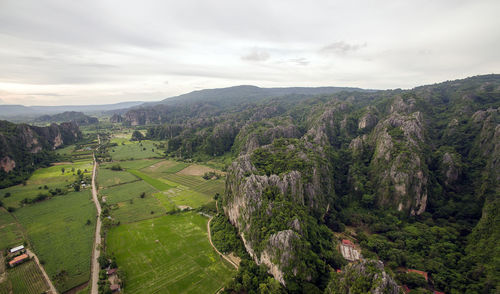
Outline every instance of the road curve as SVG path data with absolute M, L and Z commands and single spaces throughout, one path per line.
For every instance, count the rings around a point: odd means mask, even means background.
M 213 215 L 209 220 L 207 224 L 207 229 L 208 233 L 209 241 L 211 245 L 218 254 L 235 267 L 236 270 L 238 270 L 238 265 L 231 260 L 226 256 L 219 251 L 214 245 L 212 241 L 211 235 L 210 224 L 213 218 Z
M 101 207 L 97 195 L 96 183 L 95 182 L 97 166 L 97 161 L 94 152 L 93 157 L 94 162 L 92 176 L 92 197 L 96 207 L 97 211 L 96 226 L 94 242 L 92 255 L 91 270 L 91 294 L 98 294 L 99 269 L 99 264 L 98 260 L 100 253 L 99 248 L 101 244 Z M 98 135 L 98 141 L 100 145 L 100 139 Z M 97 149 L 100 147 L 98 145 Z

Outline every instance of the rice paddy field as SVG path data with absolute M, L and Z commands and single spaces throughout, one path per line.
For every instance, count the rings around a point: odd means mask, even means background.
M 97 182 L 99 186 L 99 189 L 114 186 L 121 184 L 137 181 L 140 180 L 136 176 L 124 171 L 114 171 L 110 169 L 100 168 L 97 177 Z
M 156 164 L 157 163 L 162 161 L 162 159 L 144 159 L 140 160 L 128 160 L 110 163 L 104 163 L 99 166 L 102 168 L 111 168 L 112 165 L 116 164 L 120 165 L 121 168 L 126 169 L 140 169 L 148 167 Z
M 233 275 L 234 270 L 221 259 L 209 244 L 206 229 L 208 219 L 194 212 L 186 212 L 119 226 L 110 230 L 107 241 L 108 251 L 115 256 L 120 267 L 127 275 L 125 293 L 214 293 L 224 285 Z
M 44 293 L 50 289 L 46 282 L 37 264 L 33 261 L 29 261 L 15 267 L 11 269 L 7 270 L 7 279 L 4 283 L 0 284 L 0 293 L 3 294 L 12 293 L 16 293 L 37 294 Z
M 44 265 L 45 269 L 58 290 L 62 292 L 72 288 L 85 282 L 89 279 L 90 267 L 90 261 L 95 225 L 96 211 L 89 190 L 80 192 L 73 192 L 66 195 L 60 196 L 16 210 L 14 214 L 20 223 L 26 230 L 31 245 L 33 250 Z M 90 225 L 86 224 L 88 220 L 92 221 Z
M 110 216 L 120 224 L 111 228 L 106 238 L 108 246 L 107 252 L 115 255 L 119 268 L 125 272 L 125 293 L 215 293 L 234 273 L 233 268 L 224 263 L 209 244 L 206 229 L 207 219 L 193 211 L 178 213 L 171 213 L 180 208 L 188 207 L 195 209 L 212 201 L 215 193 L 224 193 L 224 183 L 222 179 L 202 179 L 203 172 L 214 171 L 212 166 L 163 159 L 163 151 L 157 149 L 153 141 L 130 142 L 130 131 L 110 140 L 118 145 L 107 149 L 114 162 L 101 163 L 97 175 L 99 195 L 110 207 Z M 61 293 L 88 281 L 90 273 L 90 263 L 95 226 L 96 210 L 91 198 L 90 187 L 75 193 L 70 186 L 77 178 L 77 170 L 82 170 L 86 178 L 91 176 L 92 166 L 91 149 L 84 147 L 77 150 L 74 144 L 57 151 L 67 162 L 56 163 L 50 167 L 38 169 L 24 184 L 0 190 L 0 199 L 6 207 L 14 208 L 12 214 L 0 207 L 0 250 L 27 242 L 29 247 L 36 253 L 54 284 Z M 8 282 L 0 283 L 0 293 L 43 293 L 46 285 L 30 262 L 8 271 L 9 275 Z M 22 205 L 21 200 L 34 198 L 55 188 L 69 192 L 37 203 Z M 117 172 L 110 169 L 116 163 L 123 169 Z M 88 288 L 82 292 L 88 293 Z

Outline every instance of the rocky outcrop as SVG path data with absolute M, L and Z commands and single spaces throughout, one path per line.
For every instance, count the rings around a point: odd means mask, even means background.
M 309 211 L 318 215 L 325 214 L 328 202 L 332 200 L 334 195 L 333 184 L 329 179 L 330 170 L 327 164 L 317 157 L 319 153 L 306 149 L 314 147 L 303 137 L 302 139 L 281 139 L 282 145 L 271 144 L 258 148 L 263 152 L 268 152 L 279 157 L 294 153 L 291 157 L 299 159 L 304 162 L 301 166 L 310 166 L 299 171 L 290 166 L 284 173 L 272 168 L 274 173 L 266 174 L 253 162 L 252 153 L 241 155 L 231 166 L 228 170 L 226 182 L 226 193 L 223 199 L 224 211 L 230 221 L 238 230 L 243 239 L 247 251 L 258 264 L 265 264 L 273 276 L 285 286 L 287 276 L 299 277 L 306 280 L 311 278 L 307 268 L 302 268 L 299 255 L 292 253 L 304 251 L 298 248 L 307 248 L 307 235 L 304 228 L 305 215 L 297 215 L 298 211 L 287 211 L 290 215 L 280 216 L 290 220 L 280 224 L 269 234 L 261 234 L 260 230 L 255 231 L 261 222 L 266 223 L 273 219 L 275 214 L 284 213 L 280 206 L 286 206 L 288 202 L 298 205 L 300 211 Z
M 123 117 L 119 114 L 112 114 L 114 115 L 110 118 L 110 122 L 113 123 L 119 123 L 123 122 Z
M 385 272 L 383 263 L 381 261 L 369 260 L 363 260 L 356 263 L 351 263 L 344 268 L 341 273 L 334 273 L 332 280 L 327 287 L 325 293 L 332 294 L 370 293 L 377 294 L 397 294 L 401 293 L 399 287 L 393 278 Z
M 15 124 L 5 121 L 0 121 L 0 148 L 1 168 L 6 172 L 11 172 L 14 168 L 18 167 L 22 168 L 31 166 L 35 164 L 33 156 L 27 156 L 31 154 L 35 155 L 44 151 L 53 150 L 64 145 L 73 143 L 80 139 L 82 135 L 76 122 L 68 122 L 59 124 L 52 124 L 47 127 L 38 127 L 25 124 Z
M 390 207 L 402 210 L 409 211 L 411 215 L 418 215 L 424 212 L 426 207 L 428 194 L 427 190 L 428 180 L 428 169 L 424 150 L 425 138 L 423 113 L 417 111 L 413 112 L 415 101 L 410 98 L 405 102 L 401 97 L 397 97 L 391 106 L 391 114 L 385 119 L 377 124 L 371 136 L 371 144 L 376 148 L 370 165 L 372 171 L 370 176 L 376 189 L 378 204 L 383 207 Z
M 9 156 L 5 156 L 1 159 L 0 164 L 0 169 L 1 169 L 8 173 L 9 172 L 15 168 L 16 164 L 14 160 L 12 160 Z
M 440 167 L 440 171 L 445 187 L 452 189 L 456 187 L 455 186 L 462 173 L 462 163 L 460 157 L 460 155 L 455 152 L 448 151 L 443 154 L 441 160 Z
M 378 119 L 376 113 L 376 111 L 374 107 L 368 107 L 367 110 L 363 116 L 359 119 L 358 124 L 358 128 L 361 129 L 367 129 L 369 130 L 373 128 L 376 124 Z

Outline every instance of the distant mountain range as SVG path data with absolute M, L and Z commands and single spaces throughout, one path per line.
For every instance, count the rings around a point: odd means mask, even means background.
M 273 88 L 262 88 L 250 85 L 241 85 L 226 88 L 206 89 L 192 92 L 173 97 L 167 98 L 162 101 L 142 104 L 141 106 L 151 106 L 160 104 L 167 105 L 173 105 L 182 103 L 203 102 L 222 102 L 230 104 L 243 101 L 250 102 L 264 98 L 277 97 L 288 95 L 312 95 L 331 94 L 346 91 L 360 91 L 365 92 L 376 91 L 358 88 L 348 87 L 295 87 Z
M 139 101 L 132 102 L 124 102 L 112 104 L 98 105 L 77 105 L 55 106 L 34 106 L 12 105 L 0 105 L 0 119 L 5 119 L 13 121 L 23 121 L 30 120 L 43 115 L 51 115 L 68 111 L 73 111 L 84 112 L 88 114 L 98 113 L 118 109 L 124 109 L 143 104 L 145 102 Z
M 129 109 L 148 108 L 160 105 L 170 106 L 177 105 L 184 105 L 192 103 L 201 102 L 225 106 L 250 102 L 255 102 L 262 99 L 273 97 L 278 97 L 288 95 L 316 95 L 337 93 L 343 91 L 356 91 L 369 92 L 375 90 L 367 90 L 359 88 L 343 87 L 300 87 L 278 88 L 261 88 L 256 86 L 246 85 L 232 87 L 200 90 L 168 98 L 155 102 L 147 102 L 139 101 L 100 105 L 85 105 L 39 106 L 7 105 L 0 105 L 0 119 L 5 119 L 16 122 L 32 120 L 43 115 L 51 115 L 69 111 L 74 111 L 83 112 L 86 114 L 95 114 L 103 112 L 125 114 Z

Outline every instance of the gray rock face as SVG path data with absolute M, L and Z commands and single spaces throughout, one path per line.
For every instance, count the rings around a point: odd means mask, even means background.
M 453 188 L 455 184 L 462 172 L 460 156 L 455 153 L 447 152 L 444 153 L 441 161 L 441 165 L 440 169 L 441 173 L 444 178 L 444 184 L 449 188 Z
M 358 123 L 358 128 L 361 129 L 370 129 L 377 124 L 377 116 L 374 114 L 370 112 L 365 113 L 360 119 Z
M 361 293 L 386 294 L 396 294 L 400 293 L 399 287 L 393 278 L 385 272 L 383 264 L 381 261 L 369 260 L 363 260 L 356 263 L 352 263 L 346 266 L 342 272 L 337 274 L 327 287 L 325 293 L 331 294 L 335 293 L 342 294 L 349 294 L 354 293 L 351 288 L 354 288 Z
M 264 201 L 263 194 L 269 188 L 276 189 L 286 200 L 302 206 L 321 215 L 325 214 L 327 207 L 327 197 L 334 194 L 333 183 L 330 176 L 329 165 L 318 159 L 324 156 L 323 147 L 309 142 L 315 138 L 322 142 L 328 141 L 326 124 L 322 123 L 310 129 L 308 133 L 295 144 L 287 145 L 284 152 L 296 152 L 296 157 L 312 165 L 306 176 L 302 171 L 292 170 L 279 174 L 261 175 L 251 161 L 251 153 L 240 155 L 237 160 L 232 163 L 228 170 L 226 182 L 226 194 L 223 199 L 224 210 L 230 221 L 238 230 L 244 242 L 246 250 L 258 264 L 265 264 L 273 276 L 285 286 L 285 274 L 298 275 L 304 273 L 304 269 L 290 267 L 296 257 L 293 253 L 299 251 L 295 246 L 299 247 L 303 225 L 299 219 L 292 219 L 289 223 L 283 224 L 283 229 L 270 235 L 262 246 L 261 240 L 254 240 L 250 234 L 252 219 L 264 213 L 271 217 L 275 202 Z M 278 126 L 265 131 L 272 137 L 277 136 L 296 136 L 298 132 L 295 126 L 286 127 Z M 334 124 L 331 110 L 327 110 L 323 116 L 321 122 Z M 248 138 L 246 150 L 254 150 L 249 146 L 258 146 L 256 139 Z M 260 148 L 274 152 L 273 145 L 267 145 Z M 261 250 L 255 249 L 259 243 Z
M 14 169 L 16 165 L 15 161 L 10 158 L 11 157 L 5 156 L 0 161 L 0 169 L 2 169 L 7 173 Z
M 414 107 L 411 98 L 407 104 L 398 96 L 391 107 L 392 113 L 384 120 L 378 123 L 371 136 L 371 141 L 375 148 L 374 156 L 371 162 L 372 170 L 377 170 L 371 176 L 373 181 L 376 185 L 379 205 L 409 211 L 411 215 L 418 215 L 424 212 L 427 204 L 428 169 L 425 163 L 423 148 L 425 137 L 423 115 L 419 112 L 410 112 Z

